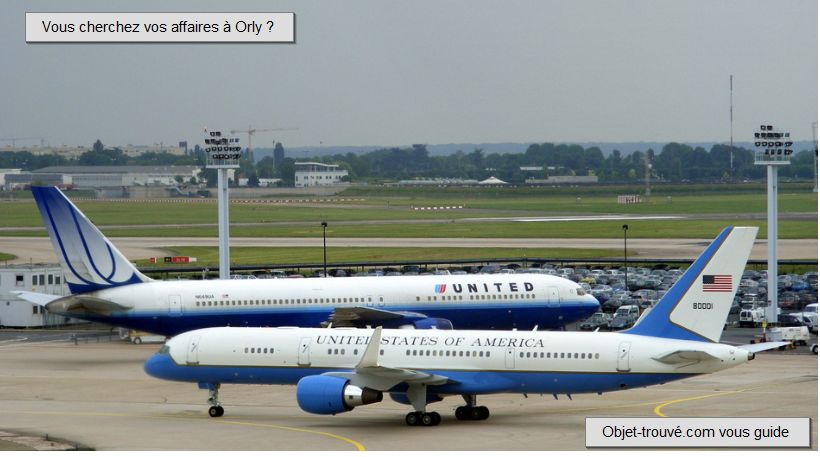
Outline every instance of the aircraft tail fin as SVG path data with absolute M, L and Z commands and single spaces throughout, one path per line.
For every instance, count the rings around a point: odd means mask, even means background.
M 758 227 L 726 227 L 703 252 L 661 299 L 651 312 L 625 333 L 632 334 L 690 340 L 718 342 L 758 230 Z
M 61 265 L 66 282 L 72 294 L 86 293 L 98 290 L 130 284 L 150 281 L 150 279 L 139 272 L 70 200 L 57 187 L 32 187 L 32 192 L 53 246 Z

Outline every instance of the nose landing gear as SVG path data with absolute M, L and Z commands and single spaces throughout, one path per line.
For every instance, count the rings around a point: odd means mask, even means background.
M 210 406 L 208 410 L 209 417 L 220 417 L 224 415 L 224 409 L 221 405 L 218 399 L 218 392 L 221 384 L 209 384 L 207 387 L 209 391 L 208 403 Z

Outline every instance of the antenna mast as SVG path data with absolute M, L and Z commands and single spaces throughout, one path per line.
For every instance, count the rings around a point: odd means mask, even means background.
M 730 74 L 730 80 L 729 78 L 730 86 L 730 146 L 729 150 L 730 154 L 730 168 L 729 170 L 730 180 L 734 179 L 733 178 L 733 75 Z

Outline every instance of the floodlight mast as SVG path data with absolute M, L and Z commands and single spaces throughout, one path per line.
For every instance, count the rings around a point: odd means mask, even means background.
M 767 165 L 767 197 L 768 209 L 767 213 L 768 235 L 768 282 L 767 286 L 768 304 L 766 308 L 766 322 L 776 322 L 778 315 L 777 309 L 778 303 L 777 236 L 777 213 L 777 196 L 778 166 L 788 165 L 793 151 L 793 144 L 789 132 L 783 131 L 768 124 L 761 124 L 758 132 L 755 132 L 755 165 Z
M 238 138 L 223 137 L 220 131 L 209 131 L 205 129 L 205 136 L 206 168 L 213 168 L 217 170 L 219 252 L 219 279 L 229 279 L 230 273 L 229 232 L 229 210 L 228 169 L 234 169 L 239 168 L 239 158 L 241 154 L 241 149 Z

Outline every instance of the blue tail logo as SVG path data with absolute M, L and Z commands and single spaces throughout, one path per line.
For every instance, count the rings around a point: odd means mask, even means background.
M 56 187 L 32 187 L 32 192 L 53 246 L 61 265 L 66 282 L 72 294 L 88 293 L 96 290 L 149 281 L 151 280 L 140 273 L 67 197 Z

